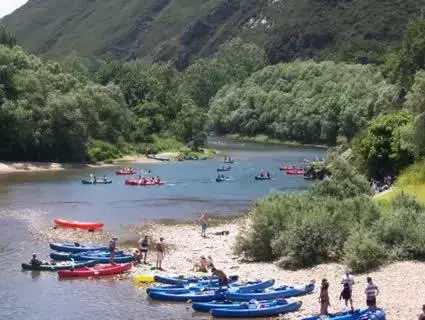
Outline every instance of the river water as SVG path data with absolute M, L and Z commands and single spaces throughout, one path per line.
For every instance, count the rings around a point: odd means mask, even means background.
M 15 320 L 26 319 L 103 319 L 204 319 L 209 317 L 193 313 L 183 305 L 151 302 L 147 299 L 142 288 L 135 287 L 131 281 L 112 278 L 97 280 L 86 280 L 58 281 L 56 273 L 21 272 L 20 264 L 29 260 L 32 252 L 38 252 L 40 257 L 48 257 L 48 244 L 31 238 L 29 231 L 32 225 L 50 226 L 56 217 L 86 221 L 103 221 L 106 230 L 120 233 L 121 224 L 140 224 L 161 219 L 184 220 L 190 221 L 198 219 L 200 211 L 205 210 L 211 215 L 226 216 L 246 210 L 253 201 L 272 192 L 296 192 L 304 189 L 310 184 L 301 177 L 288 176 L 278 170 L 279 166 L 292 163 L 301 165 L 304 159 L 322 158 L 325 151 L 320 149 L 244 144 L 228 141 L 223 145 L 213 141 L 214 147 L 232 156 L 235 161 L 230 172 L 223 173 L 232 180 L 222 183 L 215 183 L 216 168 L 222 165 L 222 158 L 200 161 L 173 162 L 160 164 L 143 164 L 131 165 L 136 169 L 152 169 L 152 175 L 159 175 L 166 185 L 158 187 L 130 187 L 123 183 L 126 178 L 114 174 L 118 167 L 110 167 L 91 170 L 77 170 L 38 173 L 32 172 L 0 175 L 0 319 Z M 111 185 L 82 185 L 80 181 L 91 173 L 100 176 L 106 175 L 114 180 Z M 254 177 L 262 168 L 269 171 L 274 178 L 270 181 L 255 181 Z

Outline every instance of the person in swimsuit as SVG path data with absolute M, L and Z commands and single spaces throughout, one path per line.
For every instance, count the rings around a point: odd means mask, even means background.
M 199 263 L 196 263 L 194 266 L 194 271 L 207 273 L 208 271 L 208 267 L 209 267 L 211 263 L 210 262 L 205 256 L 201 256 L 200 259 Z
M 146 264 L 148 263 L 146 261 L 148 249 L 149 244 L 148 240 L 148 236 L 144 236 L 146 237 L 140 239 L 138 243 L 138 247 L 140 252 L 143 257 L 143 263 Z
M 110 261 L 109 259 L 110 264 L 115 264 L 114 260 L 116 252 L 117 244 L 118 237 L 113 236 L 110 241 L 109 244 L 108 248 L 110 253 Z
M 156 265 L 156 269 L 160 270 L 164 270 L 162 268 L 162 262 L 165 256 L 165 249 L 164 238 L 161 237 L 159 242 L 156 244 L 157 258 Z
M 320 305 L 320 314 L 323 315 L 327 315 L 328 313 L 328 308 L 330 305 L 330 300 L 328 291 L 329 285 L 329 281 L 328 283 L 327 279 L 323 279 L 322 282 L 319 299 Z
M 221 290 L 223 286 L 229 287 L 229 282 L 226 274 L 221 270 L 219 270 L 214 267 L 212 267 L 211 272 L 212 272 L 212 276 L 214 276 L 218 278 L 219 290 Z M 211 280 L 212 282 L 212 277 Z
M 203 213 L 200 218 L 199 220 L 201 225 L 201 235 L 202 237 L 206 237 L 206 231 L 208 227 L 208 218 L 206 214 L 207 213 Z

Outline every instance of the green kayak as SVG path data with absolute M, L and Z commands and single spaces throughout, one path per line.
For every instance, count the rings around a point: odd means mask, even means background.
M 97 181 L 89 180 L 81 180 L 82 184 L 108 184 L 112 183 L 112 180 L 105 180 L 101 179 L 103 180 L 95 180 Z
M 85 267 L 89 267 L 93 266 L 98 263 L 96 260 L 90 260 L 92 261 L 88 261 L 73 263 L 69 261 L 58 263 L 54 265 L 41 265 L 39 266 L 33 265 L 26 263 L 22 263 L 22 269 L 25 270 L 49 271 L 66 270 L 76 269 Z

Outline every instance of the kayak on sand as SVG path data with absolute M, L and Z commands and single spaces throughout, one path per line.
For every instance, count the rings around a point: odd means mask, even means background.
M 76 269 L 93 266 L 97 263 L 94 259 L 90 261 L 81 262 L 77 263 L 69 261 L 65 262 L 61 262 L 56 264 L 50 264 L 34 265 L 26 263 L 22 263 L 21 265 L 23 270 L 29 270 L 48 271 L 67 270 Z
M 209 312 L 213 309 L 245 309 L 254 303 L 248 302 L 238 302 L 227 300 L 222 301 L 204 302 L 197 302 L 192 304 L 193 311 L 202 312 Z M 284 299 L 280 299 L 276 300 L 268 300 L 260 301 L 254 300 L 256 304 L 264 304 L 271 305 L 279 303 L 284 304 L 294 303 Z
M 99 222 L 87 222 L 73 221 L 61 219 L 55 219 L 54 221 L 56 225 L 63 227 L 72 228 L 77 228 L 87 230 L 91 230 L 103 228 L 104 224 Z
M 58 271 L 58 276 L 61 278 L 84 277 L 98 276 L 102 276 L 113 275 L 128 271 L 132 268 L 132 264 L 130 262 L 125 264 L 118 264 L 112 265 L 108 264 L 104 265 L 97 265 L 92 268 L 84 268 L 76 270 L 62 270 Z
M 283 286 L 276 288 L 271 288 L 266 291 L 262 292 L 230 292 L 230 291 L 225 294 L 226 299 L 229 299 L 233 301 L 248 301 L 252 299 L 261 300 L 271 300 L 275 299 L 293 297 L 302 295 L 310 293 L 314 290 L 314 283 L 309 284 L 300 286 L 293 287 L 289 286 Z
M 355 312 L 348 311 L 332 314 L 327 315 L 326 319 L 339 320 L 385 320 L 385 312 L 381 309 L 377 309 L 373 310 L 373 309 L 366 308 L 364 309 L 357 309 L 353 311 Z M 321 319 L 321 315 L 314 315 L 310 316 L 301 318 L 301 320 L 317 320 Z
M 209 283 L 211 279 L 211 276 L 201 276 L 203 277 L 195 276 L 191 276 L 169 275 L 155 275 L 154 278 L 155 282 L 172 285 L 186 285 L 190 283 Z M 240 278 L 236 275 L 232 275 L 228 277 L 229 283 L 235 282 Z M 218 281 L 216 277 L 212 278 L 213 283 Z M 270 286 L 274 285 L 272 283 Z
M 94 260 L 100 263 L 109 263 L 110 258 L 110 254 L 105 252 L 96 254 L 88 252 L 79 253 L 75 254 L 66 253 L 52 252 L 50 254 L 50 258 L 57 261 L 66 261 L 70 260 L 79 261 L 87 261 Z M 125 263 L 133 261 L 133 256 L 124 254 L 121 250 L 121 252 L 117 252 L 114 258 L 114 262 L 119 263 Z
M 70 244 L 54 243 L 50 243 L 49 245 L 52 250 L 63 252 L 68 252 L 75 253 L 93 251 L 106 251 L 109 249 L 106 247 L 99 247 L 101 246 L 95 247 L 81 245 L 78 243 Z
M 261 317 L 268 317 L 277 316 L 284 313 L 292 312 L 296 311 L 301 308 L 302 302 L 300 301 L 287 303 L 286 299 L 282 301 L 276 301 L 259 304 L 243 304 L 241 308 L 237 309 L 231 308 L 224 308 L 226 307 L 215 309 L 215 308 L 210 311 L 213 317 L 234 318 Z
M 219 287 L 217 281 L 213 281 L 212 283 L 208 282 L 203 282 L 195 283 L 187 285 L 173 285 L 157 286 L 151 287 L 146 289 L 147 293 L 154 291 L 160 291 L 164 292 L 177 294 L 201 291 L 212 290 L 219 290 Z M 231 283 L 228 290 L 237 290 L 237 292 L 249 292 L 257 290 L 262 290 L 273 285 L 274 281 L 272 280 L 267 280 L 263 281 L 255 281 L 244 283 Z

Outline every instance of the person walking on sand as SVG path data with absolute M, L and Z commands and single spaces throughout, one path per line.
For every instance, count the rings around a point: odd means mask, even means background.
M 425 304 L 423 305 L 422 306 L 422 312 L 419 316 L 418 320 L 425 320 Z
M 159 242 L 156 245 L 157 256 L 156 265 L 156 269 L 163 271 L 162 266 L 162 262 L 165 256 L 165 248 L 164 239 L 165 238 L 161 237 Z
M 143 257 L 143 263 L 146 264 L 147 264 L 147 261 L 146 261 L 148 249 L 149 244 L 148 240 L 148 236 L 144 236 L 146 237 L 140 239 L 138 242 L 138 248 L 140 252 Z
M 115 236 L 113 236 L 110 241 L 109 243 L 109 247 L 108 247 L 110 254 L 110 258 L 109 260 L 110 264 L 115 264 L 114 260 L 116 252 L 117 244 L 117 240 L 119 239 Z
M 348 270 L 342 278 L 341 283 L 343 286 L 343 290 L 342 290 L 340 298 L 342 297 L 344 299 L 346 307 L 348 307 L 348 302 L 350 302 L 351 310 L 355 310 L 353 308 L 353 304 L 352 295 L 353 285 L 355 284 L 353 274 L 352 276 Z
M 374 284 L 371 277 L 367 277 L 367 284 L 365 289 L 366 299 L 366 303 L 369 308 L 374 309 L 376 308 L 376 298 L 379 293 L 379 289 L 377 285 Z
M 206 231 L 208 227 L 208 218 L 206 214 L 207 213 L 203 213 L 200 218 L 199 221 L 201 225 L 202 230 L 201 231 L 201 235 L 202 237 L 206 237 Z
M 328 307 L 332 305 L 330 305 L 329 291 L 328 293 L 329 286 L 329 282 L 326 280 L 328 279 L 323 279 L 322 281 L 319 299 L 320 305 L 320 314 L 323 315 L 327 315 L 328 313 Z

